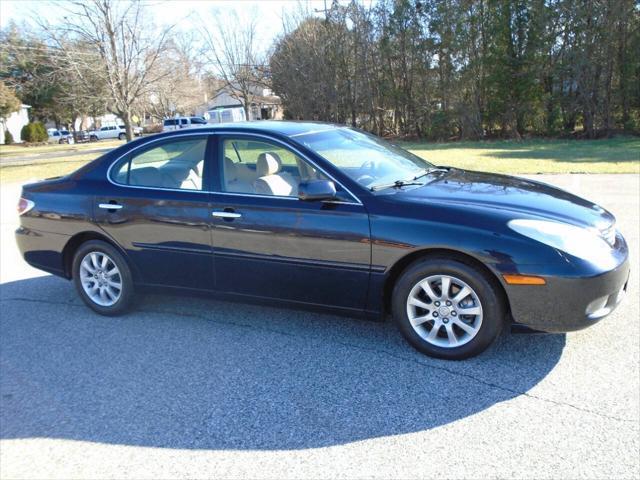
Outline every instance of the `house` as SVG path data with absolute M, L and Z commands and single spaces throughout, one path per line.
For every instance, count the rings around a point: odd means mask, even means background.
M 0 118 L 0 144 L 5 144 L 5 131 L 8 130 L 11 134 L 15 143 L 22 143 L 21 136 L 21 131 L 24 126 L 29 123 L 28 109 L 32 107 L 29 105 L 22 104 L 20 110 L 12 113 L 6 118 Z
M 273 95 L 270 89 L 257 86 L 252 89 L 252 101 L 249 107 L 249 116 L 248 120 L 263 120 L 272 119 L 279 120 L 283 118 L 283 114 L 282 103 L 280 97 Z M 202 117 L 208 111 L 224 108 L 235 108 L 243 106 L 242 102 L 238 100 L 239 94 L 233 91 L 231 86 L 221 88 L 217 91 L 211 100 L 196 108 L 195 114 Z

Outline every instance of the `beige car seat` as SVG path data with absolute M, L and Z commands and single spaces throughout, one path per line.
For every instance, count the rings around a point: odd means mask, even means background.
M 244 193 L 254 193 L 254 190 L 250 182 L 248 182 L 239 177 L 239 168 L 229 157 L 225 157 L 224 162 L 224 171 L 225 191 L 229 192 Z
M 272 152 L 266 152 L 259 155 L 256 166 L 257 173 L 259 178 L 254 182 L 254 189 L 257 194 L 280 196 L 297 196 L 298 190 L 298 184 L 289 173 L 281 171 L 282 165 L 280 157 L 276 154 Z

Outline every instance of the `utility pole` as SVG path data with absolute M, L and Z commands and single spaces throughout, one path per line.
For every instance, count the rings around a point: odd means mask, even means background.
M 327 14 L 327 13 L 329 10 L 327 7 L 327 0 L 324 0 L 324 9 L 314 9 L 315 13 L 324 13 L 326 20 Z

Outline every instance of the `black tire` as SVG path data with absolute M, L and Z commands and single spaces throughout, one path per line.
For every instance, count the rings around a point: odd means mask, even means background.
M 72 275 L 75 286 L 80 296 L 87 306 L 99 314 L 109 316 L 115 316 L 124 313 L 130 306 L 132 302 L 134 294 L 134 286 L 131 271 L 126 261 L 119 251 L 111 245 L 103 241 L 97 240 L 92 240 L 82 244 L 75 253 L 72 265 Z M 85 256 L 92 252 L 102 252 L 109 256 L 118 268 L 122 285 L 122 288 L 119 299 L 111 306 L 103 306 L 94 302 L 84 290 L 80 277 L 80 265 Z
M 396 282 L 392 294 L 392 315 L 398 327 L 403 335 L 413 347 L 425 354 L 433 357 L 451 360 L 460 360 L 475 356 L 487 349 L 500 333 L 505 322 L 506 309 L 504 301 L 495 280 L 473 267 L 460 261 L 443 258 L 429 258 L 417 261 L 409 266 L 401 275 Z M 407 302 L 409 295 L 417 283 L 433 275 L 445 275 L 454 277 L 466 283 L 476 294 L 482 306 L 482 322 L 474 337 L 466 343 L 458 347 L 443 347 L 432 344 L 420 336 L 411 324 L 407 311 Z
M 122 133 L 121 132 L 118 136 L 119 141 L 120 140 L 124 140 L 126 138 L 126 134 Z
M 98 139 L 97 136 L 92 135 L 89 137 L 89 141 L 91 142 L 95 142 L 99 140 Z

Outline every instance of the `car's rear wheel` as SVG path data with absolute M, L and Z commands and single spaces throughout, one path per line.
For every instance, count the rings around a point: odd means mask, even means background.
M 130 305 L 133 297 L 133 283 L 130 270 L 123 256 L 112 246 L 104 241 L 92 240 L 81 245 L 76 252 L 72 265 L 73 279 L 79 294 L 85 303 L 96 312 L 103 315 L 117 315 L 124 312 Z
M 505 313 L 504 303 L 493 281 L 481 271 L 465 263 L 443 258 L 434 258 L 419 261 L 411 265 L 400 277 L 394 287 L 392 299 L 392 310 L 394 318 L 400 330 L 408 341 L 418 350 L 430 356 L 447 359 L 463 359 L 479 354 L 487 348 L 499 334 L 504 323 Z

